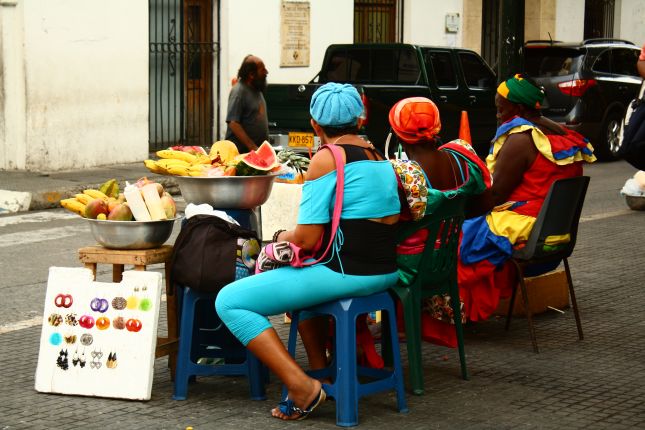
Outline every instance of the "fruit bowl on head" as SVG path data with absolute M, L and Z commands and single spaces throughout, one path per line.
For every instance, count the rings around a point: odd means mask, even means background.
M 157 248 L 164 244 L 170 238 L 176 220 L 180 219 L 180 217 L 175 217 L 171 219 L 152 221 L 124 221 L 102 220 L 86 218 L 89 223 L 91 231 L 96 241 L 105 248 L 114 249 L 135 250 Z

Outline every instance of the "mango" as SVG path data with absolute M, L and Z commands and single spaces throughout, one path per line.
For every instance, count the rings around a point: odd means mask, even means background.
M 109 197 L 108 200 L 108 213 L 110 213 L 117 205 L 121 203 L 117 199 L 113 197 Z
M 106 200 L 100 198 L 96 198 L 88 203 L 85 207 L 85 217 L 92 219 L 97 219 L 98 215 L 102 213 L 106 215 L 109 214 L 109 209 L 108 204 Z
M 164 193 L 164 189 L 162 185 L 159 183 L 155 183 L 159 196 L 162 197 Z
M 133 216 L 132 211 L 127 203 L 118 203 L 109 213 L 107 217 L 108 220 L 117 221 L 133 221 Z
M 174 200 L 170 194 L 166 192 L 164 192 L 161 199 L 162 206 L 168 219 L 174 218 L 176 214 L 176 205 Z

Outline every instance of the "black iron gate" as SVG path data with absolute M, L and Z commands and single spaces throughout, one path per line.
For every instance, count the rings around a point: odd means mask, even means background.
M 212 101 L 218 98 L 219 89 L 217 85 L 219 72 L 218 61 L 219 37 L 213 37 L 218 33 L 219 23 L 219 5 L 214 7 L 213 2 L 218 0 L 149 0 L 149 150 L 153 151 L 175 145 L 190 145 L 211 146 L 214 134 L 219 135 L 214 118 L 219 116 L 218 105 Z
M 354 43 L 391 43 L 403 41 L 403 0 L 355 0 L 354 5 Z

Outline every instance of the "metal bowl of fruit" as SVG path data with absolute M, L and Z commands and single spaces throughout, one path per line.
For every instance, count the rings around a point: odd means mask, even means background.
M 645 211 L 645 196 L 637 196 L 625 195 L 626 202 L 629 208 L 633 210 L 644 211 Z
M 269 197 L 276 177 L 279 173 L 269 173 L 264 175 L 250 176 L 231 176 L 199 177 L 179 176 L 175 177 L 181 193 L 186 202 L 197 204 L 208 203 L 216 209 L 252 209 L 265 203 Z
M 172 233 L 175 221 L 182 217 L 176 217 L 171 219 L 154 221 L 123 221 L 101 220 L 86 218 L 89 223 L 91 231 L 96 241 L 105 248 L 116 249 L 147 249 L 160 247 L 168 240 Z

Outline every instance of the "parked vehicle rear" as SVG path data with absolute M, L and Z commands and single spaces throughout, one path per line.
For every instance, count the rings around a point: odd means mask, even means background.
M 594 147 L 596 155 L 600 160 L 610 160 L 614 158 L 609 147 L 617 143 L 619 124 L 625 113 L 627 105 L 638 93 L 641 81 L 636 69 L 636 63 L 640 50 L 630 42 L 613 39 L 592 39 L 577 43 L 564 43 L 556 41 L 527 41 L 525 52 L 525 71 L 540 85 L 544 87 L 546 95 L 543 105 L 544 115 L 577 131 L 589 139 Z

